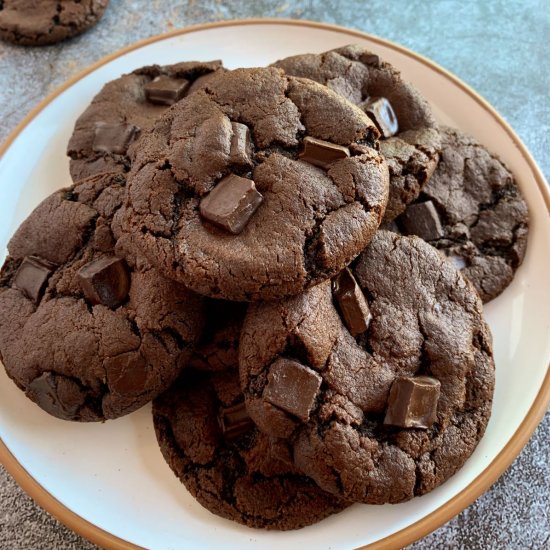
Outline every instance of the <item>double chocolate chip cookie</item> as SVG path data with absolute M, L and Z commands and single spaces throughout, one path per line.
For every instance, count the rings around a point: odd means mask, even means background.
M 473 451 L 484 432 L 490 414 L 494 383 L 494 367 L 490 333 L 482 315 L 482 304 L 471 284 L 435 249 L 416 237 L 404 237 L 381 229 L 352 266 L 330 282 L 316 286 L 296 298 L 250 305 L 240 339 L 241 381 L 249 414 L 262 432 L 287 442 L 296 467 L 314 480 L 322 489 L 352 501 L 376 504 L 402 502 L 432 490 L 456 472 Z
M 125 261 L 114 254 L 115 240 L 109 223 L 123 200 L 125 181 L 123 174 L 103 174 L 88 179 L 73 187 L 56 192 L 41 203 L 15 233 L 8 245 L 9 255 L 0 273 L 0 357 L 8 374 L 27 396 L 50 414 L 66 420 L 95 421 L 116 418 L 139 408 L 170 386 L 190 358 L 192 345 L 199 340 L 203 323 L 203 300 L 173 281 L 167 280 L 145 262 L 129 258 Z
M 473 284 L 484 302 L 488 302 L 500 294 L 511 282 L 517 269 L 522 263 L 527 247 L 529 217 L 527 206 L 518 188 L 513 175 L 499 159 L 473 138 L 455 129 L 446 127 L 441 129 L 443 149 L 440 161 L 434 174 L 416 203 L 410 206 L 397 220 L 397 229 L 406 234 L 414 234 L 422 238 L 451 258 Z
M 302 54 L 278 61 L 272 65 L 281 68 L 289 75 L 307 78 L 321 83 L 357 105 L 369 115 L 376 124 L 381 133 L 380 151 L 387 160 L 390 171 L 390 191 L 384 221 L 389 222 L 404 210 L 406 206 L 417 198 L 422 188 L 430 178 L 436 166 L 441 145 L 436 123 L 429 105 L 414 87 L 405 81 L 397 69 L 360 45 L 351 45 L 319 54 Z
M 4 40 L 18 45 L 37 46 L 53 44 L 72 37 L 82 33 L 97 23 L 103 15 L 110 0 L 3 0 L 0 4 L 0 37 Z
M 128 171 L 130 166 L 128 149 L 141 134 L 151 128 L 158 118 L 172 105 L 204 84 L 213 73 L 222 69 L 221 61 L 201 62 L 190 61 L 166 66 L 155 65 L 143 67 L 110 82 L 95 96 L 91 104 L 76 121 L 75 128 L 68 145 L 67 152 L 70 158 L 70 172 L 74 182 L 105 171 Z
M 346 503 L 321 489 L 310 479 L 300 473 L 293 465 L 287 450 L 276 441 L 258 431 L 248 416 L 238 381 L 238 371 L 234 369 L 212 373 L 201 373 L 187 369 L 180 381 L 154 401 L 153 408 L 155 430 L 162 453 L 170 467 L 200 504 L 213 513 L 251 527 L 284 530 L 300 528 L 314 523 L 344 508 Z
M 388 168 L 382 156 L 374 148 L 380 131 L 364 112 L 337 94 L 313 81 L 286 76 L 279 69 L 241 69 L 216 75 L 200 90 L 176 104 L 140 140 L 132 161 L 126 207 L 121 225 L 139 250 L 167 276 L 176 279 L 195 291 L 212 297 L 243 301 L 274 298 L 295 294 L 336 274 L 360 252 L 372 237 L 382 219 L 388 192 Z

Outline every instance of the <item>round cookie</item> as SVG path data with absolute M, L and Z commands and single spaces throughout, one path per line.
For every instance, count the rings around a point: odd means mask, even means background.
M 351 268 L 334 280 L 308 290 L 300 296 L 276 302 L 250 305 L 240 339 L 240 371 L 248 412 L 261 431 L 275 437 L 288 439 L 295 465 L 325 490 L 354 501 L 376 504 L 401 502 L 425 493 L 440 485 L 460 468 L 473 451 L 484 432 L 490 414 L 494 383 L 494 367 L 490 332 L 482 316 L 482 304 L 474 289 L 442 255 L 417 237 L 403 237 L 381 229 Z
M 84 32 L 100 20 L 108 6 L 109 0 L 4 0 L 0 4 L 0 38 L 17 45 L 32 46 L 39 46 L 53 44 L 75 36 Z
M 397 226 L 400 232 L 418 235 L 451 258 L 473 284 L 484 302 L 488 302 L 500 294 L 511 282 L 517 269 L 522 263 L 527 247 L 529 216 L 527 206 L 519 190 L 513 175 L 496 156 L 492 154 L 476 140 L 453 128 L 445 127 L 441 129 L 443 149 L 437 169 L 416 203 L 410 206 L 397 220 Z
M 9 255 L 0 272 L 0 357 L 8 374 L 30 399 L 52 415 L 66 420 L 95 421 L 116 418 L 136 410 L 167 388 L 176 378 L 190 356 L 192 346 L 199 338 L 203 323 L 203 300 L 180 285 L 165 278 L 143 261 L 118 259 L 114 253 L 115 240 L 110 228 L 110 219 L 123 200 L 125 180 L 123 174 L 104 174 L 87 179 L 73 187 L 56 192 L 42 202 L 21 225 L 8 244 Z
M 121 225 L 141 252 L 166 275 L 207 296 L 242 301 L 269 299 L 295 294 L 332 276 L 350 262 L 370 240 L 382 218 L 388 191 L 388 168 L 383 158 L 374 148 L 378 131 L 365 113 L 333 92 L 315 82 L 286 76 L 281 70 L 257 68 L 231 71 L 213 77 L 206 86 L 172 107 L 136 144 L 129 181 L 126 207 Z
M 238 381 L 238 370 L 232 369 L 215 373 L 200 373 L 189 368 L 182 376 L 181 380 L 153 402 L 154 427 L 162 453 L 169 466 L 200 504 L 214 514 L 256 528 L 285 530 L 296 529 L 315 523 L 344 508 L 346 504 L 333 495 L 323 491 L 310 479 L 298 473 L 292 465 L 286 449 L 257 430 L 247 415 Z
M 379 123 L 384 125 L 379 149 L 388 162 L 390 173 L 389 199 L 385 214 L 384 221 L 389 222 L 404 210 L 406 206 L 417 198 L 422 188 L 430 178 L 436 166 L 440 147 L 440 141 L 435 120 L 429 105 L 414 87 L 403 80 L 398 70 L 362 46 L 352 45 L 318 54 L 305 54 L 294 56 L 275 62 L 272 66 L 281 68 L 289 75 L 307 78 L 321 83 L 362 108 Z M 389 101 L 397 121 L 396 126 L 394 117 L 389 116 L 383 104 L 369 102 L 377 98 L 384 98 Z
M 107 83 L 77 120 L 66 151 L 70 159 L 70 172 L 74 182 L 105 171 L 128 171 L 130 166 L 128 155 L 128 149 L 140 133 L 147 131 L 170 105 L 202 86 L 215 71 L 222 70 L 221 61 L 201 62 L 191 61 L 165 66 L 156 65 L 143 67 Z

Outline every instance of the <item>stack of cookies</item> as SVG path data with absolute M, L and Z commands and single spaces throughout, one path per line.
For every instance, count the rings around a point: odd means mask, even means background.
M 426 101 L 391 65 L 358 45 L 323 53 L 294 56 L 264 68 L 225 70 L 219 61 L 144 67 L 107 84 L 79 118 L 68 147 L 73 184 L 43 201 L 13 235 L 0 276 L 0 356 L 9 376 L 31 400 L 55 417 L 79 422 L 115 419 L 153 401 L 153 418 L 159 445 L 168 465 L 203 506 L 214 513 L 252 527 L 293 530 L 313 523 L 354 503 L 398 503 L 429 492 L 453 475 L 473 452 L 490 417 L 494 380 L 492 342 L 481 304 L 498 296 L 511 281 L 527 249 L 528 212 L 511 173 L 497 157 L 456 129 L 438 126 Z

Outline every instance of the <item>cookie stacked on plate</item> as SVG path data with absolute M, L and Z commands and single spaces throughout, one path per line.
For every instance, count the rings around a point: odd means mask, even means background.
M 62 419 L 88 421 L 120 417 L 153 400 L 153 417 L 160 448 L 170 467 L 201 504 L 214 513 L 253 527 L 295 529 L 315 522 L 354 503 L 399 503 L 435 489 L 462 466 L 482 437 L 490 415 L 494 381 L 491 337 L 481 306 L 504 290 L 524 257 L 529 213 L 509 170 L 481 145 L 455 129 L 438 127 L 428 104 L 393 66 L 360 47 L 350 46 L 321 54 L 308 54 L 282 60 L 267 68 L 224 70 L 220 62 L 193 62 L 141 68 L 106 85 L 77 122 L 68 148 L 74 185 L 45 199 L 15 233 L 0 278 L 0 356 L 11 379 L 41 408 Z

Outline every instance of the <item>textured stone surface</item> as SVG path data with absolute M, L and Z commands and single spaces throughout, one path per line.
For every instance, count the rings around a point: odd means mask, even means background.
M 253 3 L 181 0 L 118 0 L 111 4 L 100 24 L 80 37 L 57 46 L 40 49 L 26 49 L 0 44 L 0 73 L 10 85 L 0 89 L 0 140 L 4 139 L 29 110 L 58 85 L 92 62 L 116 49 L 148 36 L 186 25 L 232 18 L 253 17 L 287 17 L 311 19 L 353 27 L 400 43 L 432 59 L 452 71 L 478 91 L 504 115 L 531 151 L 546 177 L 550 177 L 550 104 L 546 98 L 550 85 L 550 72 L 542 69 L 547 66 L 548 48 L 545 38 L 550 32 L 550 13 L 547 0 L 527 0 L 521 3 L 511 0 L 462 2 L 455 0 L 427 3 L 421 0 L 396 0 L 390 3 L 382 0 L 349 0 L 344 7 L 336 0 L 302 0 L 293 2 L 262 0 Z M 504 476 L 481 498 L 449 523 L 413 546 L 414 549 L 549 549 L 550 469 L 548 461 L 550 434 L 550 414 L 548 414 L 531 441 Z M 0 548 L 14 550 L 47 549 L 89 550 L 95 547 L 76 536 L 39 509 L 17 486 L 8 474 L 0 467 Z

